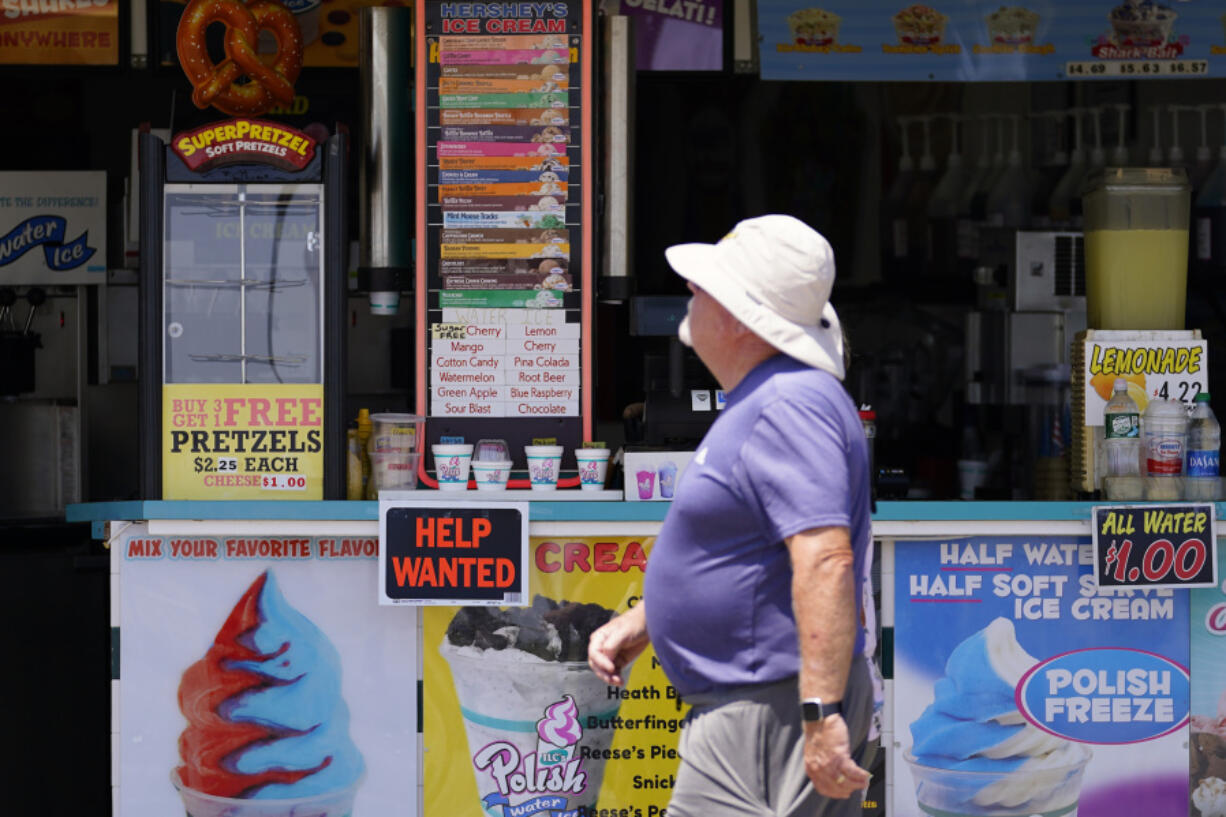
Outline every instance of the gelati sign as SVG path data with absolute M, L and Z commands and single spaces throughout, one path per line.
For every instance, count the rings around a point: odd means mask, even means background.
M 1215 506 L 1211 503 L 1199 504 L 1118 506 L 1096 506 L 1092 510 L 1095 575 L 1099 587 L 1137 587 L 1164 588 L 1211 587 L 1216 584 L 1217 568 L 1216 557 Z
M 528 502 L 475 503 L 462 500 L 450 501 L 403 499 L 400 492 L 385 492 L 380 496 L 379 603 L 386 605 L 484 605 L 517 606 L 527 604 Z

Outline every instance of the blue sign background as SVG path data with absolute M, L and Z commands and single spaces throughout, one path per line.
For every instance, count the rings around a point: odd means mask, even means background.
M 1137 724 L 1062 724 L 1058 732 L 1087 742 L 1093 754 L 1086 768 L 1078 808 L 1079 817 L 1110 817 L 1131 813 L 1162 817 L 1187 817 L 1187 730 L 1188 678 L 1170 663 L 1189 667 L 1189 593 L 1185 590 L 1114 591 L 1111 596 L 1098 596 L 1093 581 L 1092 546 L 1090 537 L 1017 537 L 980 537 L 943 541 L 897 541 L 894 546 L 894 604 L 895 640 L 894 731 L 899 748 L 892 757 L 896 786 L 895 810 L 899 817 L 921 817 L 914 795 L 915 781 L 902 755 L 912 747 L 911 725 L 933 700 L 935 686 L 954 648 L 1001 616 L 1013 623 L 1018 644 L 1039 663 L 1072 652 L 1052 664 L 1075 671 L 1124 668 L 1171 669 L 1171 696 L 1175 701 L 1174 722 Z M 1017 616 L 1019 603 L 1054 617 L 1031 619 Z M 1163 612 L 1161 619 L 1137 620 L 1122 617 L 1142 610 Z M 1074 616 L 1105 609 L 1109 619 Z M 993 593 L 996 581 L 1010 588 L 1004 597 Z M 1030 704 L 1041 711 L 1042 705 L 1033 695 Z M 1160 659 L 1133 651 L 1156 652 Z M 1083 594 L 1083 581 L 1092 594 Z
M 1118 3 L 1107 0 L 1101 2 L 1034 0 L 1017 7 L 1039 15 L 1028 53 L 991 53 L 993 42 L 986 19 L 1004 4 L 974 0 L 935 0 L 927 5 L 947 18 L 937 51 L 945 53 L 889 53 L 901 44 L 892 17 L 911 4 L 903 0 L 759 0 L 760 68 L 763 79 L 793 79 L 871 81 L 1007 81 L 1064 79 L 1067 62 L 1100 61 L 1093 49 L 1119 39 L 1109 16 Z M 1163 0 L 1175 15 L 1164 50 L 1151 50 L 1148 57 L 1185 60 L 1209 60 L 1208 76 L 1226 72 L 1226 35 L 1223 18 L 1226 6 L 1201 0 Z M 839 16 L 837 36 L 828 51 L 796 49 L 797 34 L 788 22 L 789 14 L 806 9 L 819 9 Z M 1101 75 L 1087 74 L 1075 78 L 1090 79 Z

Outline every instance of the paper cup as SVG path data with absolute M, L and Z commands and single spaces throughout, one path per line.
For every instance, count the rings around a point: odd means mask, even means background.
M 187 817 L 286 817 L 290 815 L 309 815 L 313 817 L 348 817 L 352 814 L 354 799 L 363 778 L 342 789 L 308 797 L 280 799 L 248 799 L 230 798 L 206 794 L 183 785 L 177 769 L 171 769 L 171 781 L 181 797 Z
M 478 491 L 505 491 L 512 464 L 510 460 L 500 461 L 487 461 L 475 460 L 470 464 Z
M 473 444 L 435 444 L 431 446 L 434 457 L 436 474 L 439 490 L 448 491 L 467 491 L 468 480 Z
M 416 489 L 419 458 L 421 454 L 393 451 L 391 452 L 370 452 L 372 492 L 376 497 L 379 490 L 409 490 Z
M 575 454 L 582 490 L 589 491 L 597 491 L 603 489 L 605 482 L 610 452 L 608 448 L 580 448 L 575 450 Z
M 545 491 L 556 490 L 563 451 L 563 447 L 559 445 L 530 445 L 525 447 L 525 451 L 532 490 Z
M 656 474 L 655 470 L 640 470 L 635 473 L 637 490 L 639 499 L 644 501 L 653 499 Z

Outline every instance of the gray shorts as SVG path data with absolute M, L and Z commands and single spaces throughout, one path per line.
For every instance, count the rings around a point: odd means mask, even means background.
M 686 700 L 694 704 L 681 733 L 679 748 L 681 759 L 667 817 L 847 817 L 862 814 L 862 797 L 856 794 L 840 801 L 819 795 L 805 772 L 804 745 L 797 678 L 780 682 L 742 688 L 729 692 Z M 866 740 L 873 706 L 872 688 L 864 658 L 854 657 L 844 699 L 844 717 L 848 724 L 853 757 L 865 770 L 871 765 L 877 742 Z

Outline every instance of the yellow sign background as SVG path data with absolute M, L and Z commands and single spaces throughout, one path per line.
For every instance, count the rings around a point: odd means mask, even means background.
M 85 7 L 59 7 L 54 11 L 24 11 L 19 8 L 12 9 L 14 16 L 0 15 L 0 64 L 19 65 L 117 65 L 119 61 L 119 0 L 107 0 L 100 6 L 96 0 L 93 5 Z
M 597 806 L 608 817 L 658 817 L 667 806 L 678 761 L 676 753 L 680 722 L 688 708 L 681 705 L 649 647 L 633 664 L 626 691 L 631 697 L 621 700 L 618 716 L 625 721 L 654 716 L 654 728 L 616 728 L 610 749 L 615 758 L 607 761 Z M 474 765 L 450 669 L 439 650 L 457 607 L 433 607 L 423 610 L 423 671 L 424 817 L 492 817 L 501 811 L 484 812 L 477 786 Z M 650 555 L 653 537 L 531 537 L 530 542 L 529 582 L 532 594 L 554 599 L 599 604 L 621 614 L 642 597 L 643 571 L 633 563 L 637 554 Z
M 199 500 L 268 499 L 318 500 L 323 498 L 323 386 L 319 384 L 266 384 L 257 386 L 233 384 L 165 384 L 162 397 L 162 490 L 164 499 Z M 294 484 L 265 489 L 264 475 L 283 483 L 293 478 Z M 207 436 L 201 439 L 194 432 L 204 432 Z

